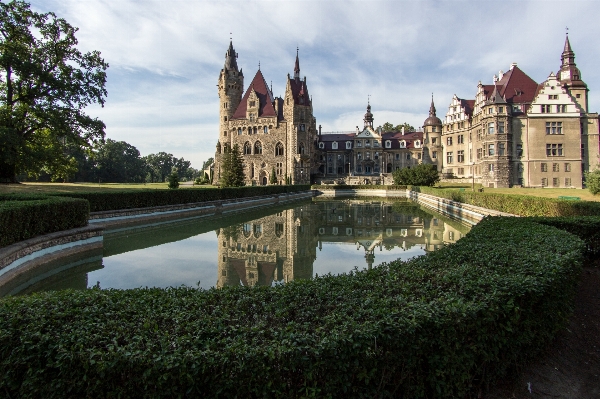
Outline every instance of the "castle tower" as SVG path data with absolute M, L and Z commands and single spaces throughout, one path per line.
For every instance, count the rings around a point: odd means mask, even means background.
M 218 83 L 218 92 L 220 103 L 220 129 L 219 140 L 222 145 L 226 143 L 231 143 L 231 135 L 229 131 L 229 123 L 242 98 L 243 90 L 243 73 L 241 69 L 238 70 L 237 59 L 237 54 L 234 49 L 231 41 L 225 56 L 224 68 L 221 70 Z
M 367 111 L 364 117 L 364 128 L 370 127 L 372 130 L 373 126 L 373 123 L 374 119 L 373 115 L 371 111 L 370 101 L 368 102 Z
M 423 154 L 423 162 L 435 164 L 437 167 L 438 171 L 442 171 L 443 154 L 441 134 L 442 136 L 442 122 L 436 115 L 436 110 L 432 94 L 431 104 L 430 106 L 428 118 L 424 121 L 423 128 L 424 143 Z
M 287 123 L 287 168 L 293 184 L 304 183 L 310 183 L 311 167 L 311 161 L 314 151 L 314 143 L 316 140 L 316 121 L 313 115 L 312 101 L 309 95 L 307 87 L 306 78 L 300 79 L 300 69 L 298 51 L 295 61 L 294 74 L 292 79 L 288 73 L 283 105 L 283 114 L 284 118 Z
M 558 78 L 564 88 L 568 90 L 571 95 L 585 112 L 588 113 L 588 89 L 586 84 L 582 81 L 580 72 L 575 63 L 575 55 L 571 47 L 569 39 L 567 34 L 563 51 L 561 55 L 561 65 L 558 74 Z

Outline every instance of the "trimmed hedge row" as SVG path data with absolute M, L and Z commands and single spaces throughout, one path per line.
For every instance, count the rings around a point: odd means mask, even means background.
M 90 204 L 90 211 L 92 212 L 151 207 L 231 199 L 247 197 L 296 192 L 310 190 L 310 185 L 289 185 L 283 186 L 272 185 L 268 186 L 248 186 L 232 188 L 213 189 L 207 188 L 171 190 L 146 189 L 126 190 L 111 190 L 90 192 L 58 193 L 53 195 L 86 199 Z
M 486 218 L 455 244 L 406 262 L 397 261 L 368 270 L 263 288 L 236 287 L 207 291 L 188 288 L 156 289 L 62 291 L 0 300 L 0 391 L 10 397 L 32 398 L 101 397 L 204 397 L 213 398 L 236 397 L 430 397 L 447 398 L 466 397 L 543 348 L 558 330 L 565 325 L 586 244 L 571 233 L 524 218 Z
M 449 199 L 460 202 L 522 216 L 549 216 L 553 217 L 566 216 L 591 216 L 600 214 L 600 202 L 590 201 L 573 201 L 523 195 L 501 194 L 480 192 L 462 191 L 455 189 L 446 189 L 418 186 L 414 186 L 411 190 L 423 193 Z
M 69 198 L 40 195 L 4 194 L 0 197 L 0 247 L 6 246 L 22 240 L 26 240 L 35 236 L 74 228 L 86 226 L 89 218 L 89 203 L 82 199 Z
M 355 185 L 339 184 L 334 185 L 315 185 L 311 186 L 312 189 L 319 190 L 346 190 L 350 189 L 373 190 L 406 190 L 408 186 L 400 185 Z

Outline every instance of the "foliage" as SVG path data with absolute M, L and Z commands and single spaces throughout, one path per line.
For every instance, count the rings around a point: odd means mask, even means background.
M 0 247 L 31 238 L 35 236 L 73 228 L 86 226 L 89 218 L 89 205 L 87 201 L 80 199 L 47 196 L 39 195 L 8 194 L 0 196 Z
M 176 167 L 174 167 L 170 175 L 169 176 L 169 181 L 168 188 L 171 189 L 175 189 L 179 188 L 179 178 Z
M 384 132 L 397 132 L 402 130 L 402 126 L 403 128 L 404 126 L 405 132 L 413 132 L 417 130 L 411 125 L 405 122 L 405 123 L 394 126 L 394 125 L 388 122 L 387 122 L 383 124 L 382 128 Z
M 220 187 L 240 187 L 245 185 L 245 178 L 242 158 L 240 154 L 239 146 L 236 143 L 233 148 L 226 146 L 224 148 L 224 152 L 221 159 L 221 176 L 219 181 Z
M 194 175 L 199 173 L 198 171 L 190 167 L 191 163 L 183 158 L 175 158 L 172 153 L 160 152 L 156 154 L 151 154 L 143 158 L 146 165 L 148 176 L 147 174 L 146 182 L 164 182 L 171 174 L 174 166 L 177 170 L 179 176 L 188 179 L 193 179 Z
M 105 142 L 99 143 L 96 147 L 96 151 L 93 155 L 94 165 L 93 175 L 97 181 L 122 183 L 133 182 L 143 182 L 145 175 L 145 165 L 137 148 L 123 141 L 116 141 L 108 138 Z
M 214 163 L 214 158 L 212 157 L 211 156 L 208 160 L 203 163 L 201 170 L 202 171 L 206 170 L 209 167 Z
M 428 186 L 432 186 L 440 180 L 436 165 L 422 163 L 412 167 L 407 167 L 393 171 L 393 176 L 394 184 L 399 185 L 409 185 Z
M 215 189 L 191 188 L 183 190 L 153 189 L 119 190 L 105 190 L 99 191 L 47 194 L 52 195 L 86 199 L 89 203 L 91 212 L 107 211 L 125 209 L 151 207 L 225 200 L 255 196 L 299 192 L 309 190 L 310 186 L 306 185 L 286 186 L 272 185 L 274 186 L 249 186 Z
M 0 181 L 15 182 L 17 173 L 37 172 L 43 167 L 57 170 L 62 160 L 65 170 L 59 173 L 70 174 L 70 157 L 56 156 L 67 141 L 83 148 L 104 137 L 104 122 L 84 114 L 83 109 L 94 102 L 103 105 L 107 94 L 105 87 L 107 63 L 100 57 L 100 53 L 95 51 L 84 54 L 77 49 L 76 29 L 53 13 L 38 13 L 31 10 L 29 4 L 22 1 L 14 1 L 0 4 Z
M 277 184 L 277 178 L 275 169 L 273 166 L 271 173 L 270 180 L 270 184 L 275 185 L 273 184 Z
M 569 233 L 522 218 L 487 218 L 457 243 L 407 262 L 397 261 L 368 270 L 337 276 L 325 276 L 308 281 L 296 280 L 281 286 L 249 289 L 244 287 L 203 290 L 184 288 L 159 289 L 62 291 L 0 300 L 0 391 L 8 397 L 166 397 L 426 397 L 451 398 L 472 396 L 502 374 L 544 348 L 556 331 L 565 325 L 582 258 L 583 242 Z
M 591 216 L 600 214 L 600 203 L 593 201 L 573 201 L 550 198 L 538 197 L 523 195 L 514 195 L 479 192 L 461 191 L 457 189 L 444 189 L 428 187 L 413 187 L 412 190 L 460 202 L 522 216 L 549 216 L 553 217 L 564 216 Z
M 600 168 L 598 168 L 593 171 L 585 173 L 585 182 L 586 186 L 590 192 L 594 195 L 600 193 Z

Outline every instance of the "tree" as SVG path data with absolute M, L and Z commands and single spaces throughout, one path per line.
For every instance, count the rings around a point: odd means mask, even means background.
M 221 187 L 235 187 L 244 186 L 245 182 L 245 178 L 242 160 L 239 149 L 239 147 L 236 143 L 232 149 L 226 146 L 222 157 L 221 166 L 221 174 L 220 183 Z
M 210 157 L 207 161 L 204 162 L 202 166 L 201 171 L 203 171 L 209 167 L 214 163 L 214 158 Z
M 401 185 L 432 186 L 440 180 L 436 165 L 426 164 L 420 164 L 411 168 L 409 167 L 399 169 L 393 172 L 393 176 L 394 184 Z
M 594 195 L 600 193 L 600 169 L 595 169 L 594 171 L 585 173 L 585 182 L 586 186 L 590 192 Z
M 118 183 L 137 182 L 143 182 L 145 175 L 145 162 L 140 156 L 139 150 L 135 147 L 123 141 L 117 141 L 107 138 L 106 142 L 96 145 L 97 151 L 92 155 L 95 162 L 95 179 L 100 179 L 104 182 L 114 182 Z
M 174 157 L 172 154 L 168 154 L 165 152 L 160 152 L 157 154 L 151 154 L 143 158 L 145 163 L 146 163 L 148 175 L 148 182 L 164 182 L 168 175 L 171 173 L 173 166 L 175 166 Z
M 175 168 L 174 166 L 171 173 L 169 176 L 169 181 L 168 188 L 171 189 L 175 189 L 179 188 L 179 178 L 177 170 L 176 166 Z
M 57 155 L 57 150 L 67 142 L 75 145 L 87 147 L 104 138 L 105 124 L 96 118 L 91 118 L 82 111 L 86 106 L 95 103 L 103 106 L 107 93 L 105 87 L 107 65 L 97 51 L 82 53 L 76 48 L 77 42 L 75 35 L 77 29 L 52 13 L 37 13 L 30 10 L 30 5 L 22 1 L 13 1 L 9 3 L 0 3 L 0 182 L 16 182 L 17 173 L 27 173 L 52 164 L 51 168 L 57 170 L 62 166 L 68 170 L 72 161 L 67 157 Z
M 382 128 L 384 132 L 401 131 L 403 126 L 405 131 L 406 132 L 411 132 L 415 131 L 415 128 L 411 125 L 407 123 L 406 122 L 395 126 L 391 123 L 387 122 L 383 124 Z
M 275 169 L 273 166 L 270 178 L 270 184 L 275 185 L 273 184 L 277 184 L 277 178 Z

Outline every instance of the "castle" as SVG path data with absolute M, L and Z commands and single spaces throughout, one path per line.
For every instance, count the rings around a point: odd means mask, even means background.
M 392 171 L 422 163 L 435 164 L 445 179 L 468 178 L 489 187 L 583 187 L 584 173 L 599 166 L 599 131 L 598 114 L 588 112 L 588 90 L 575 63 L 575 56 L 567 35 L 561 57 L 561 65 L 556 75 L 552 73 L 543 83 L 538 84 L 513 63 L 505 74 L 501 70 L 490 85 L 478 84 L 475 99 L 452 98 L 443 121 L 438 118 L 432 96 L 428 117 L 418 131 L 400 131 L 386 132 L 374 127 L 374 116 L 368 103 L 362 130 L 357 126 L 355 131 L 331 134 L 324 133 L 317 127 L 305 77 L 301 80 L 298 52 L 296 56 L 293 79 L 288 73 L 284 98 L 274 97 L 259 69 L 247 90 L 243 93 L 243 72 L 237 65 L 237 55 L 231 42 L 225 56 L 225 64 L 219 76 L 220 130 L 215 159 L 215 182 L 220 178 L 220 158 L 226 146 L 232 147 L 237 144 L 243 154 L 246 185 L 284 184 L 287 180 L 293 184 L 336 181 L 351 184 L 392 184 Z

